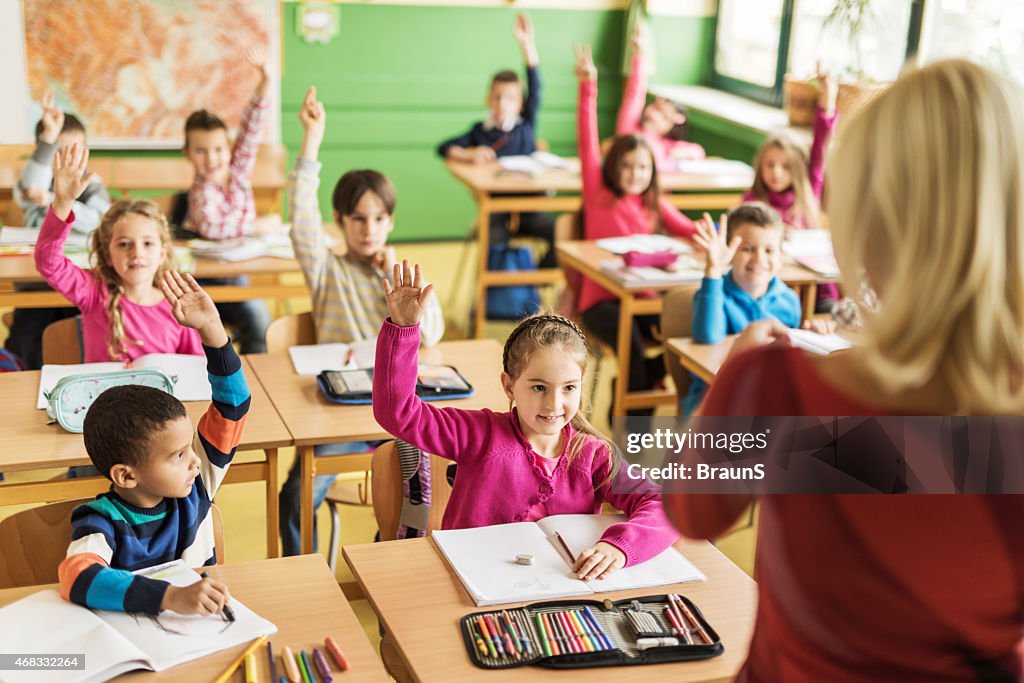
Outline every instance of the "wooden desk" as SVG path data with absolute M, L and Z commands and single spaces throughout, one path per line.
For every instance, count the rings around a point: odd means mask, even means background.
M 48 424 L 46 411 L 35 408 L 40 374 L 39 370 L 0 374 L 0 414 L 5 416 L 0 422 L 0 472 L 47 469 L 91 464 L 85 449 L 82 435 L 69 433 L 56 424 Z M 243 367 L 252 397 L 250 410 L 238 450 L 263 450 L 266 458 L 263 462 L 235 463 L 229 469 L 224 483 L 266 482 L 267 548 L 269 557 L 278 557 L 278 448 L 292 443 L 291 437 L 259 382 L 243 356 Z M 69 500 L 95 495 L 108 489 L 110 483 L 104 476 L 74 479 L 56 479 L 34 482 L 0 484 L 0 505 L 8 505 Z M 189 416 L 194 424 L 210 405 L 204 401 L 185 402 Z
M 665 344 L 667 351 L 678 357 L 682 366 L 707 383 L 711 383 L 731 350 L 737 335 L 730 335 L 717 344 L 698 344 L 691 338 L 675 338 L 667 340 Z
M 472 335 L 479 338 L 482 334 L 486 313 L 486 289 L 491 286 L 522 284 L 554 284 L 560 279 L 560 273 L 554 269 L 517 272 L 488 270 L 489 236 L 490 217 L 492 213 L 553 212 L 574 212 L 580 210 L 582 186 L 579 173 L 563 169 L 551 169 L 536 177 L 501 172 L 498 162 L 486 164 L 446 161 L 445 165 L 454 177 L 467 187 L 478 206 L 477 232 L 479 249 L 477 286 Z M 673 205 L 680 209 L 728 209 L 739 203 L 741 193 L 750 187 L 753 177 L 752 171 L 749 177 L 732 177 L 717 178 L 712 176 L 669 173 L 659 175 L 659 184 Z
M 313 514 L 312 499 L 313 477 L 318 475 L 369 470 L 372 453 L 363 453 L 314 457 L 314 445 L 345 442 L 382 440 L 393 438 L 374 420 L 372 406 L 333 404 L 324 397 L 313 376 L 297 376 L 288 353 L 278 354 L 253 354 L 246 357 L 293 439 L 301 466 L 300 521 L 302 552 L 312 552 L 312 532 Z M 508 410 L 508 401 L 500 386 L 501 348 L 495 340 L 445 341 L 432 348 L 419 350 L 422 363 L 454 365 L 475 389 L 474 395 L 466 399 L 433 402 L 437 407 L 450 406 L 468 409 Z
M 476 668 L 466 654 L 457 623 L 463 615 L 486 608 L 477 607 L 430 539 L 423 538 L 343 547 L 343 554 L 386 631 L 380 650 L 386 662 L 398 658 L 416 680 L 429 682 L 549 680 L 563 682 L 670 680 L 692 682 L 731 681 L 744 661 L 754 622 L 757 584 L 706 541 L 683 541 L 677 547 L 709 578 L 706 582 L 671 585 L 596 595 L 616 600 L 638 595 L 672 592 L 686 595 L 695 602 L 719 634 L 725 647 L 724 655 L 709 660 L 657 665 L 561 670 L 528 667 L 486 671 Z
M 618 377 L 613 398 L 613 415 L 624 415 L 626 409 L 655 406 L 676 401 L 674 392 L 667 390 L 654 390 L 638 392 L 628 392 L 632 321 L 635 316 L 660 314 L 662 310 L 661 296 L 649 297 L 640 296 L 645 292 L 662 293 L 681 285 L 661 285 L 645 283 L 623 283 L 601 268 L 601 264 L 616 256 L 596 245 L 596 241 L 564 241 L 557 246 L 559 262 L 563 269 L 573 270 L 585 277 L 593 280 L 612 293 L 620 300 L 617 353 L 618 359 Z M 785 264 L 778 276 L 799 293 L 803 303 L 805 318 L 813 310 L 818 281 L 826 281 L 810 270 L 795 264 Z
M 385 683 L 389 680 L 383 667 L 332 574 L 321 557 L 309 555 L 206 568 L 212 577 L 227 584 L 232 594 L 256 613 L 274 623 L 279 630 L 269 637 L 273 643 L 279 675 L 283 673 L 280 658 L 284 645 L 296 652 L 303 649 L 311 654 L 313 646 L 323 648 L 324 638 L 329 635 L 335 639 L 350 661 L 351 669 L 341 675 L 331 665 L 336 680 L 355 683 L 371 681 Z M 157 673 L 141 671 L 123 675 L 113 680 L 138 682 L 163 681 L 211 681 L 221 674 L 248 645 L 240 645 Z M 54 584 L 0 590 L 0 607 L 44 589 L 58 587 Z M 269 681 L 266 651 L 265 646 L 257 652 L 258 680 Z M 233 683 L 244 682 L 244 666 L 229 680 Z

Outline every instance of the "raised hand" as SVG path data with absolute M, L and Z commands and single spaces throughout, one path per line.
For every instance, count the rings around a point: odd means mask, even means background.
M 311 86 L 306 93 L 299 115 L 300 122 L 304 130 L 304 135 L 299 157 L 315 160 L 325 133 L 326 113 L 323 104 L 317 100 L 316 86 Z
M 634 25 L 634 30 L 630 38 L 630 44 L 634 51 L 638 53 L 643 53 L 648 51 L 649 39 L 649 30 L 645 21 L 639 18 Z
M 65 114 L 60 108 L 55 105 L 55 96 L 53 92 L 49 90 L 44 94 L 41 104 L 43 109 L 42 121 L 43 129 L 40 139 L 45 142 L 52 144 L 56 142 L 63 128 L 65 118 Z
M 411 270 L 408 260 L 403 260 L 401 264 L 395 264 L 393 268 L 393 275 L 394 285 L 386 279 L 382 280 L 390 317 L 393 323 L 400 326 L 411 326 L 420 322 L 424 315 L 426 302 L 433 291 L 433 284 L 424 285 L 420 266 L 418 264 Z
M 70 213 L 74 202 L 88 186 L 95 176 L 94 172 L 86 173 L 89 154 L 88 149 L 83 146 L 74 143 L 54 154 L 53 167 L 53 173 L 54 197 L 52 209 L 59 219 L 66 220 Z
M 819 99 L 818 103 L 822 110 L 829 116 L 835 112 L 838 94 L 838 81 L 835 75 L 822 69 L 820 61 L 817 64 L 817 79 L 819 94 Z
M 262 97 L 266 97 L 269 80 L 269 75 L 266 51 L 261 47 L 254 45 L 248 48 L 246 52 L 246 60 L 260 71 L 261 79 L 257 87 L 257 93 Z
M 160 283 L 160 287 L 165 297 L 171 306 L 174 317 L 181 325 L 198 330 L 204 345 L 216 348 L 223 347 L 228 341 L 220 316 L 212 299 L 196 282 L 190 274 L 182 275 L 175 271 L 166 271 Z
M 720 217 L 720 224 L 717 232 L 709 214 L 704 213 L 703 217 L 695 222 L 696 232 L 692 239 L 705 253 L 705 278 L 720 278 L 728 268 L 741 242 L 741 238 L 737 234 L 730 242 L 726 243 L 727 229 L 727 217 L 724 213 Z
M 519 44 L 524 56 L 524 58 L 528 66 L 537 66 L 539 59 L 536 47 L 534 31 L 532 24 L 527 14 L 520 12 L 517 16 L 513 26 L 513 33 L 516 40 Z
M 575 44 L 574 49 L 576 60 L 575 73 L 579 81 L 591 81 L 597 79 L 597 70 L 593 62 L 591 48 L 589 44 Z

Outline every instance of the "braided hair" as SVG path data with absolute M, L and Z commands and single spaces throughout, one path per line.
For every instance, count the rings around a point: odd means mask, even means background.
M 586 336 L 580 326 L 568 318 L 549 312 L 542 312 L 521 319 L 505 342 L 502 359 L 504 371 L 514 382 L 525 369 L 532 354 L 541 348 L 556 347 L 579 363 L 581 376 L 585 375 L 589 355 Z M 581 387 L 581 407 L 570 423 L 577 433 L 566 452 L 570 462 L 579 455 L 587 435 L 602 440 L 608 447 L 611 468 L 608 477 L 609 481 L 619 467 L 621 456 L 617 447 L 596 429 L 585 417 L 591 406 L 584 405 L 584 397 L 590 392 L 583 392 Z

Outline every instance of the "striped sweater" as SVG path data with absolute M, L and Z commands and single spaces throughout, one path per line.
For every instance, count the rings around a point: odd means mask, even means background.
M 225 476 L 240 438 L 250 403 L 250 395 L 238 355 L 229 343 L 220 349 L 205 347 L 213 400 L 207 412 L 200 418 L 192 449 L 200 456 L 200 472 L 189 495 L 183 498 L 166 498 L 154 508 L 140 508 L 124 500 L 113 489 L 76 508 L 72 514 L 72 539 L 66 558 L 59 567 L 60 592 L 64 598 L 89 608 L 157 614 L 168 586 L 166 582 L 134 575 L 134 571 L 178 559 L 193 567 L 215 564 L 215 553 L 211 505 L 212 498 Z
M 333 253 L 328 245 L 318 202 L 320 162 L 299 157 L 295 170 L 289 176 L 289 205 L 291 209 L 291 239 L 312 299 L 314 321 L 318 343 L 347 343 L 374 338 L 388 313 L 381 280 L 386 274 L 367 263 Z M 432 347 L 444 335 L 445 323 L 439 300 L 436 295 L 429 298 L 421 329 L 421 344 Z

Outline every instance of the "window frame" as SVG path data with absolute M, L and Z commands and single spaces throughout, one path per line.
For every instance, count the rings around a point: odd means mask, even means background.
M 784 80 L 790 57 L 790 41 L 797 0 L 783 0 L 783 4 L 778 48 L 775 81 L 771 87 L 763 86 L 719 73 L 716 67 L 717 51 L 721 5 L 719 1 L 714 17 L 709 59 L 709 82 L 711 87 L 747 98 L 770 106 L 781 107 L 783 103 Z M 905 58 L 909 60 L 917 54 L 920 44 L 924 13 L 934 0 L 910 0 L 910 16 L 908 24 Z

